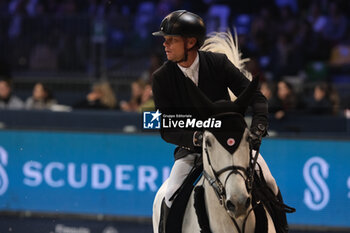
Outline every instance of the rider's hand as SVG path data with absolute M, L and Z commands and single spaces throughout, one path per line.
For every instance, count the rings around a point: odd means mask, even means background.
M 261 144 L 262 138 L 262 137 L 266 135 L 266 127 L 262 124 L 258 124 L 257 126 L 253 126 L 250 130 L 250 132 L 248 138 L 249 141 L 252 149 L 257 150 L 258 150 Z
M 201 131 L 195 131 L 193 135 L 193 142 L 194 146 L 201 147 L 202 147 L 203 141 L 203 132 Z

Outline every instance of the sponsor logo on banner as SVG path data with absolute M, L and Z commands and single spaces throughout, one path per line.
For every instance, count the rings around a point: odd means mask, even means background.
M 303 170 L 304 179 L 308 187 L 304 192 L 304 202 L 308 208 L 312 210 L 317 211 L 324 209 L 327 205 L 330 197 L 330 193 L 327 185 L 325 179 L 327 179 L 329 174 L 329 166 L 327 162 L 323 158 L 319 157 L 311 157 L 305 164 Z
M 2 147 L 0 145 L 0 196 L 4 194 L 7 190 L 9 182 L 6 170 L 5 171 L 5 166 L 7 166 L 8 162 L 8 154 L 6 150 Z
M 163 167 L 160 175 L 160 173 L 156 167 L 143 165 L 137 166 L 129 164 L 112 166 L 100 163 L 87 164 L 83 163 L 81 164 L 71 163 L 51 162 L 46 165 L 37 161 L 32 160 L 26 162 L 23 167 L 23 173 L 24 177 L 23 181 L 25 185 L 32 187 L 36 187 L 46 183 L 49 186 L 53 188 L 59 188 L 69 186 L 72 188 L 78 189 L 89 186 L 93 189 L 98 190 L 106 189 L 113 186 L 116 190 L 131 191 L 135 190 L 142 191 L 149 190 L 155 193 L 159 187 L 157 186 L 156 181 L 160 176 L 164 181 L 169 175 L 170 171 L 170 167 Z M 133 177 L 137 177 L 137 182 L 132 183 Z

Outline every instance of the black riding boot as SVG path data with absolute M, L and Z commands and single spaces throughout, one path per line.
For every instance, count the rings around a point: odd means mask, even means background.
M 166 225 L 166 223 L 168 215 L 170 208 L 166 205 L 165 200 L 164 198 L 162 201 L 161 207 L 161 211 L 159 224 L 158 233 L 165 233 Z

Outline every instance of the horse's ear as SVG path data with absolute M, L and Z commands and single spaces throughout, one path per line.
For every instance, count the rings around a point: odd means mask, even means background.
M 214 103 L 214 113 L 217 114 L 225 113 L 230 112 L 235 112 L 244 115 L 253 98 L 256 91 L 259 83 L 259 78 L 255 76 L 248 86 L 237 98 L 234 102 L 228 101 L 219 101 Z
M 258 76 L 254 76 L 252 80 L 248 86 L 237 98 L 234 102 L 236 104 L 242 107 L 248 107 L 251 102 L 256 91 L 258 87 L 259 82 L 259 78 Z

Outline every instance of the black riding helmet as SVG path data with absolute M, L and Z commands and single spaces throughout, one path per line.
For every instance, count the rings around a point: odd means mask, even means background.
M 206 33 L 206 28 L 204 23 L 201 17 L 193 13 L 189 12 L 185 10 L 179 10 L 171 13 L 165 17 L 161 23 L 160 27 L 160 31 L 152 33 L 152 35 L 157 36 L 174 36 L 191 37 L 195 37 L 197 40 L 197 44 L 199 48 L 201 47 L 204 42 Z

